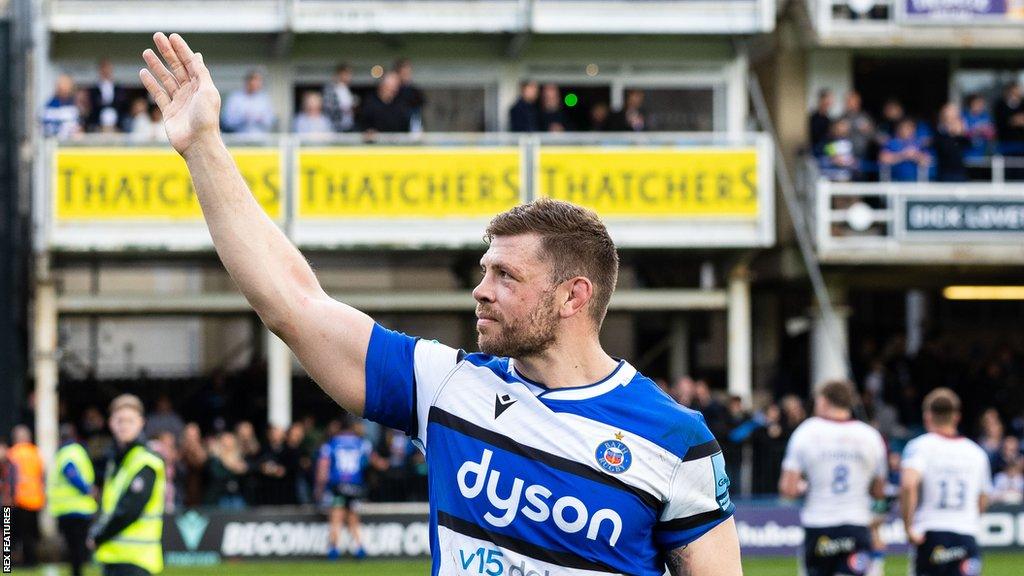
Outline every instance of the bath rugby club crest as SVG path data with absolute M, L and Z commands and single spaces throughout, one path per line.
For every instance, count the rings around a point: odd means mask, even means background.
M 623 433 L 615 433 L 615 439 L 606 441 L 599 445 L 595 454 L 597 462 L 605 471 L 615 474 L 621 473 L 625 471 L 630 467 L 632 458 L 630 450 L 622 441 Z

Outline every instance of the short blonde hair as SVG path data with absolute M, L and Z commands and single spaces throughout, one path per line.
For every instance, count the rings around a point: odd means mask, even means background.
M 923 411 L 930 414 L 933 422 L 938 425 L 947 425 L 953 423 L 956 416 L 960 415 L 961 407 L 961 402 L 957 394 L 948 388 L 942 387 L 934 390 L 925 396 L 923 403 Z
M 141 416 L 145 416 L 144 406 L 141 400 L 136 395 L 124 393 L 114 398 L 109 405 L 109 414 L 112 415 L 121 409 L 128 408 L 136 410 Z

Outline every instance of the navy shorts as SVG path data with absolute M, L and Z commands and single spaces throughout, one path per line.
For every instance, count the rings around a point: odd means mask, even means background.
M 934 531 L 925 533 L 925 540 L 923 544 L 915 548 L 913 552 L 913 562 L 916 576 L 976 576 L 981 574 L 982 565 L 979 547 L 974 537 L 955 533 Z
M 328 487 L 328 507 L 341 507 L 350 510 L 363 499 L 365 493 L 364 486 L 357 484 L 339 483 Z
M 807 576 L 861 576 L 866 573 L 870 565 L 871 539 L 869 529 L 863 526 L 846 525 L 842 526 L 819 528 L 805 528 L 804 551 L 803 557 Z

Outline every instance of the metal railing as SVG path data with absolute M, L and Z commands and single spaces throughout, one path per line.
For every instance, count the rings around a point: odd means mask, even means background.
M 1009 242 L 1011 229 L 993 230 L 992 234 L 977 230 L 951 228 L 944 233 L 929 230 L 915 223 L 907 208 L 925 203 L 942 208 L 942 204 L 961 205 L 1011 205 L 1013 211 L 1024 199 L 1024 157 L 995 156 L 965 160 L 969 168 L 984 171 L 991 179 L 983 181 L 951 182 L 928 182 L 928 167 L 920 167 L 917 182 L 884 181 L 874 182 L 834 182 L 822 176 L 815 161 L 809 158 L 802 164 L 801 179 L 806 191 L 805 208 L 812 221 L 819 254 L 837 250 L 905 250 L 908 246 L 934 248 L 943 244 L 956 246 L 976 242 L 998 244 L 1008 247 L 1021 238 Z M 1014 170 L 1022 170 L 1022 175 L 1015 174 Z

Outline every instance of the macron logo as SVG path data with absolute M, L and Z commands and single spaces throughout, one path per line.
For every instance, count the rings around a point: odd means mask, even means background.
M 517 401 L 507 394 L 497 394 L 495 398 L 495 405 L 494 418 L 496 419 Z
M 570 496 L 562 496 L 549 505 L 552 494 L 551 490 L 539 484 L 525 486 L 524 480 L 514 477 L 506 495 L 498 495 L 501 471 L 490 469 L 493 452 L 485 448 L 480 462 L 467 461 L 458 469 L 457 480 L 460 492 L 466 498 L 472 500 L 482 494 L 486 487 L 486 497 L 491 506 L 502 513 L 497 516 L 488 511 L 483 518 L 494 527 L 505 527 L 511 525 L 517 518 L 520 512 L 528 519 L 541 524 L 551 518 L 559 529 L 565 533 L 574 534 L 586 529 L 586 539 L 597 540 L 602 524 L 606 522 L 610 526 L 609 545 L 615 547 L 622 530 L 622 519 L 618 513 L 608 508 L 601 509 L 593 514 L 580 499 Z M 527 504 L 519 507 L 524 496 Z

